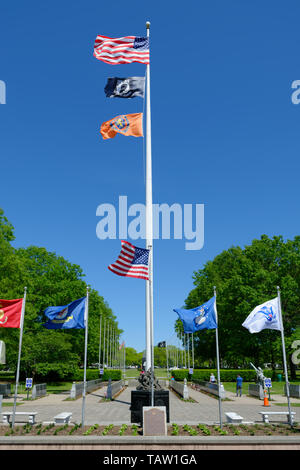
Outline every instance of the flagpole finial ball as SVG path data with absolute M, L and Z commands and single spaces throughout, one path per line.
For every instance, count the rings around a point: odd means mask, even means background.
M 147 29 L 150 29 L 150 22 L 148 21 L 147 20 L 146 25 Z

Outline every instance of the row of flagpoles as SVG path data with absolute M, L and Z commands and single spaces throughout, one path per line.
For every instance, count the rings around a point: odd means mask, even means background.
M 283 360 L 289 416 L 289 423 L 292 427 L 293 424 L 291 412 L 290 397 L 288 375 L 285 346 L 284 331 L 282 315 L 280 290 L 277 286 L 277 297 L 257 306 L 249 315 L 242 324 L 250 333 L 258 333 L 265 329 L 280 330 L 281 336 Z M 220 391 L 221 382 L 220 377 L 219 347 L 218 334 L 217 294 L 215 286 L 214 289 L 214 296 L 202 305 L 192 309 L 173 309 L 178 315 L 183 325 L 184 333 L 194 333 L 206 329 L 215 329 L 216 337 L 216 351 L 217 373 L 217 380 L 219 391 L 219 415 L 220 425 L 222 428 L 222 403 Z
M 85 414 L 86 382 L 87 358 L 88 326 L 88 314 L 89 292 L 89 286 L 85 297 L 76 300 L 67 305 L 63 306 L 48 307 L 44 312 L 48 320 L 42 325 L 47 329 L 85 329 L 84 364 L 83 393 L 82 398 L 82 426 L 84 426 Z M 20 373 L 20 366 L 22 345 L 25 309 L 26 303 L 27 289 L 25 286 L 23 298 L 8 300 L 0 299 L 0 327 L 11 328 L 20 328 L 18 355 L 14 396 L 12 423 L 12 428 L 14 427 L 16 410 L 17 397 Z
M 87 296 L 76 300 L 65 306 L 51 307 L 46 308 L 44 312 L 48 320 L 42 325 L 48 329 L 76 329 L 85 328 L 84 371 L 82 403 L 82 426 L 84 426 L 85 414 L 86 384 L 87 354 L 88 326 L 88 312 L 89 288 L 87 287 Z M 289 386 L 282 315 L 280 290 L 277 286 L 277 297 L 257 306 L 249 315 L 242 324 L 251 333 L 258 333 L 265 329 L 279 330 L 281 333 L 283 360 L 289 415 L 289 423 L 292 426 Z M 217 381 L 219 389 L 219 413 L 220 425 L 222 428 L 222 404 L 220 390 L 220 373 L 218 327 L 217 300 L 216 288 L 214 286 L 214 296 L 202 305 L 192 309 L 174 309 L 183 325 L 184 334 L 193 334 L 204 329 L 215 329 L 216 339 Z M 12 428 L 15 422 L 16 405 L 20 371 L 20 364 L 24 322 L 27 288 L 25 288 L 23 299 L 4 300 L 0 298 L 0 327 L 20 329 L 18 356 L 12 422 Z M 125 348 L 124 341 L 120 347 Z M 100 339 L 101 337 L 101 323 L 100 325 Z M 101 349 L 101 345 L 99 345 L 99 352 Z
M 83 383 L 82 406 L 82 426 L 84 426 L 85 418 L 86 383 L 88 331 L 89 290 L 87 286 L 87 293 L 85 297 L 76 300 L 64 306 L 52 306 L 45 309 L 44 313 L 48 320 L 42 325 L 47 329 L 85 329 L 84 354 L 84 372 Z M 25 310 L 27 291 L 25 286 L 24 298 L 8 300 L 0 299 L 0 327 L 11 328 L 20 328 L 18 355 L 12 420 L 12 427 L 14 427 L 18 389 L 20 373 L 20 367 L 23 332 Z M 112 359 L 117 357 L 117 352 L 112 350 L 117 348 L 117 339 L 116 331 L 112 336 L 113 328 L 109 321 L 106 322 L 107 329 L 105 326 L 105 318 L 103 328 L 103 338 L 104 342 L 103 347 L 101 344 L 101 325 L 102 315 L 100 315 L 99 361 L 99 368 L 101 357 L 101 346 L 102 346 L 102 353 L 103 367 L 105 363 L 105 354 L 107 361 L 107 366 L 112 363 Z M 123 348 L 124 362 L 123 367 L 125 368 L 125 341 L 118 347 L 120 352 Z

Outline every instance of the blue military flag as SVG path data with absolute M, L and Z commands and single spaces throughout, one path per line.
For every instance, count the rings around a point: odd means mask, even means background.
M 56 306 L 58 307 L 51 306 L 45 309 L 44 313 L 48 319 L 46 323 L 43 324 L 44 327 L 48 329 L 78 329 L 85 328 L 85 322 L 86 302 L 87 298 L 83 297 L 70 303 L 70 304 L 63 306 Z
M 184 329 L 184 333 L 193 333 L 203 329 L 213 329 L 217 328 L 216 314 L 215 305 L 216 298 L 215 296 L 200 306 L 193 309 L 173 309 L 178 315 L 183 324 Z

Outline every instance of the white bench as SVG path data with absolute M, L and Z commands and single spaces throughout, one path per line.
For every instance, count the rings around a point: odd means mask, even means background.
M 284 415 L 288 416 L 289 414 L 289 412 L 287 411 L 263 411 L 259 412 L 262 415 L 263 421 L 263 422 L 268 423 L 269 423 L 269 416 L 276 415 Z M 293 424 L 293 415 L 297 414 L 295 412 L 291 412 L 291 421 Z
M 242 423 L 243 419 L 243 417 L 242 417 L 235 412 L 227 412 L 225 413 L 227 421 L 227 422 L 234 423 Z
M 15 417 L 20 416 L 28 416 L 28 422 L 31 424 L 35 424 L 35 417 L 37 414 L 37 412 L 15 412 Z M 10 418 L 12 417 L 13 413 L 14 412 L 2 412 L 3 422 L 4 423 L 9 424 L 10 422 Z
M 55 424 L 67 423 L 68 424 L 72 416 L 72 413 L 68 412 L 62 412 L 54 417 Z

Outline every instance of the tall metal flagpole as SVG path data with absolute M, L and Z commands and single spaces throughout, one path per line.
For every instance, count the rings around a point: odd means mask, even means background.
M 85 341 L 84 362 L 84 376 L 83 385 L 82 406 L 82 427 L 84 427 L 85 413 L 85 409 L 86 389 L 86 378 L 87 358 L 87 350 L 88 330 L 88 315 L 89 291 L 89 287 L 87 287 L 86 303 L 85 308 Z
M 151 406 L 154 406 L 154 355 L 153 334 L 153 308 L 152 304 L 153 298 L 151 294 L 152 292 L 152 263 L 149 263 L 149 279 L 150 303 L 150 346 L 151 356 L 150 354 L 151 360 Z M 150 255 L 152 247 L 149 246 L 150 251 L 149 254 Z
M 292 427 L 293 425 L 290 401 L 290 394 L 289 385 L 288 374 L 286 356 L 284 333 L 282 314 L 281 306 L 281 302 L 280 289 L 278 285 L 277 287 L 278 299 L 278 303 L 280 315 L 280 322 L 281 330 L 280 328 L 281 334 L 282 346 L 283 358 L 284 368 L 286 387 L 286 392 L 288 405 L 289 417 L 289 423 Z
M 12 419 L 12 428 L 14 428 L 15 420 L 16 408 L 17 394 L 19 381 L 20 367 L 21 350 L 22 346 L 23 329 L 24 321 L 25 307 L 27 291 L 27 287 L 25 287 L 24 290 L 24 295 L 23 299 L 22 306 L 20 321 L 20 329 L 19 344 L 18 359 L 16 375 L 16 380 L 14 398 L 13 412 Z
M 217 373 L 218 391 L 219 411 L 220 426 L 222 430 L 222 401 L 220 392 L 221 387 L 220 374 L 219 354 L 218 330 L 218 318 L 216 302 L 216 287 L 214 286 L 215 305 L 215 309 L 217 328 L 215 329 L 216 335 L 216 346 L 217 366 Z
M 103 364 L 103 370 L 105 367 L 105 332 L 106 322 L 104 317 L 103 333 L 103 351 L 102 358 L 103 362 L 102 366 Z
M 192 360 L 193 370 L 194 368 L 194 336 L 192 332 Z
M 107 368 L 109 368 L 109 357 L 108 353 L 109 349 L 109 322 L 108 320 L 107 331 L 107 341 L 106 339 L 107 345 L 106 357 L 107 361 Z
M 102 316 L 100 313 L 100 323 L 99 340 L 99 373 L 100 375 L 101 363 L 101 338 L 102 322 Z
M 150 250 L 149 255 L 149 279 L 151 280 L 146 282 L 146 343 L 146 370 L 153 367 L 152 347 L 153 341 L 153 328 L 151 328 L 153 313 L 152 311 L 153 307 L 153 247 L 152 249 L 153 241 L 153 226 L 152 203 L 152 158 L 151 135 L 151 120 L 150 97 L 150 63 L 146 65 L 146 85 L 147 83 L 146 92 L 146 248 Z M 150 22 L 146 22 L 147 37 L 149 40 L 150 34 Z

